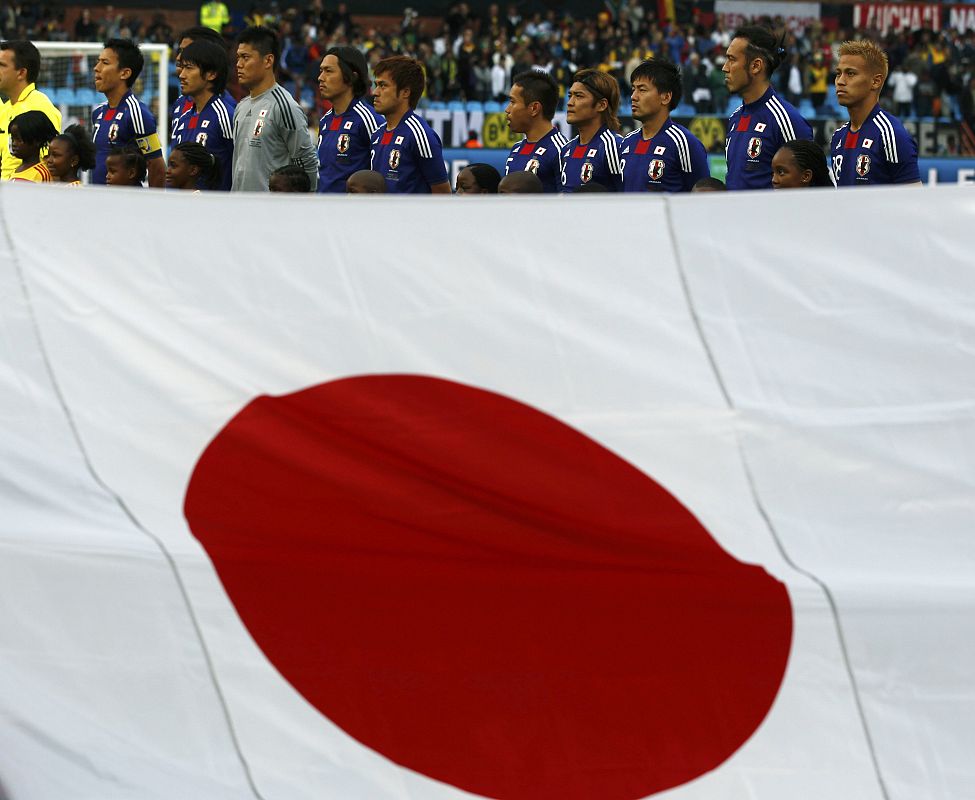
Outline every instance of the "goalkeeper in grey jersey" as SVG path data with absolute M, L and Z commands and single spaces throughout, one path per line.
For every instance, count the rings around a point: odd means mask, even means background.
M 313 186 L 318 180 L 318 161 L 317 150 L 312 142 L 305 113 L 296 102 L 275 80 L 275 71 L 280 55 L 280 46 L 276 33 L 269 28 L 257 26 L 244 30 L 238 38 L 236 65 L 239 82 L 249 93 L 237 106 L 233 121 L 234 149 L 232 165 L 232 191 L 267 191 L 269 178 L 274 169 L 291 164 L 306 171 Z

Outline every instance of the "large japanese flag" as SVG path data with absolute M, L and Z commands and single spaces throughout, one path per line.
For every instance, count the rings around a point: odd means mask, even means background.
M 20 798 L 472 798 L 938 798 L 975 796 L 969 740 L 975 731 L 975 541 L 975 278 L 966 233 L 975 221 L 975 202 L 963 190 L 911 191 L 478 201 L 224 196 L 6 186 L 0 194 L 4 229 L 0 245 L 0 794 Z

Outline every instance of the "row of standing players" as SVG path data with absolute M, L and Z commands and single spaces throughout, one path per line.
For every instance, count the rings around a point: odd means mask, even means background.
M 283 167 L 299 168 L 320 192 L 344 192 L 351 174 L 368 169 L 381 175 L 388 193 L 448 193 L 450 189 L 439 137 L 415 111 L 426 80 L 418 61 L 399 55 L 377 63 L 372 104 L 366 102 L 369 69 L 361 52 L 352 47 L 332 47 L 323 58 L 319 80 L 320 93 L 334 106 L 321 120 L 317 148 L 312 144 L 301 108 L 274 79 L 280 44 L 273 30 L 258 27 L 245 30 L 237 41 L 236 74 L 248 94 L 236 106 L 225 90 L 229 64 L 225 47 L 202 28 L 183 35 L 177 62 L 182 94 L 174 106 L 169 182 L 205 188 L 266 192 L 271 174 Z M 898 120 L 881 109 L 877 101 L 887 73 L 886 53 L 869 40 L 844 43 L 835 74 L 838 101 L 847 108 L 851 120 L 833 134 L 828 158 L 812 143 L 812 127 L 770 86 L 770 77 L 784 55 L 777 36 L 765 28 L 750 25 L 735 32 L 724 67 L 728 89 L 744 101 L 729 119 L 726 142 L 728 190 L 795 186 L 919 183 L 916 144 Z M 559 91 L 552 77 L 534 70 L 515 77 L 506 113 L 511 130 L 525 136 L 508 155 L 506 173 L 529 172 L 537 176 L 544 192 L 573 193 L 594 184 L 612 191 L 689 191 L 709 175 L 707 153 L 698 138 L 669 117 L 681 98 L 680 69 L 665 60 L 649 60 L 632 73 L 632 113 L 642 126 L 623 138 L 618 133 L 619 88 L 614 78 L 596 70 L 580 70 L 568 92 L 567 120 L 579 133 L 569 142 L 552 123 Z M 126 143 L 144 155 L 149 186 L 162 186 L 167 175 L 152 113 L 130 91 L 143 66 L 141 52 L 128 40 L 110 40 L 102 51 L 94 70 L 95 86 L 108 100 L 91 113 L 95 160 L 92 183 L 109 183 L 108 155 Z

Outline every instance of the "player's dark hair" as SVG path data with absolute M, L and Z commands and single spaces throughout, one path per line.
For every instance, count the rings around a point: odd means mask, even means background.
M 25 40 L 8 40 L 0 42 L 0 50 L 9 50 L 13 52 L 15 69 L 26 69 L 26 80 L 28 84 L 36 82 L 39 74 L 41 57 L 38 50 L 32 42 Z
M 203 188 L 211 190 L 219 188 L 221 175 L 221 166 L 219 161 L 201 144 L 194 142 L 186 142 L 174 146 L 173 151 L 179 151 L 190 165 L 199 168 L 199 181 L 203 183 Z
M 84 126 L 77 124 L 68 126 L 63 133 L 56 136 L 52 139 L 64 142 L 68 147 L 73 155 L 77 156 L 79 161 L 78 166 L 78 171 L 86 171 L 95 167 L 96 157 L 94 144 Z
M 59 132 L 44 112 L 37 110 L 30 110 L 22 113 L 12 119 L 8 127 L 17 127 L 20 139 L 26 143 L 40 147 L 47 145 Z
M 573 81 L 580 83 L 594 96 L 596 102 L 603 99 L 607 100 L 607 108 L 602 112 L 602 123 L 612 131 L 617 132 L 621 129 L 617 114 L 620 102 L 620 89 L 616 78 L 597 69 L 590 68 L 578 71 L 573 77 Z
M 464 168 L 469 170 L 473 176 L 476 184 L 488 194 L 497 194 L 501 177 L 497 170 L 491 165 L 484 163 L 473 163 Z
M 777 34 L 769 28 L 759 25 L 751 25 L 739 28 L 734 34 L 733 38 L 741 38 L 748 42 L 746 49 L 746 56 L 748 63 L 757 58 L 762 59 L 765 69 L 765 74 L 768 79 L 786 57 L 786 51 L 783 46 L 786 34 Z
M 520 86 L 525 103 L 539 102 L 542 107 L 542 117 L 551 121 L 555 114 L 559 98 L 559 86 L 553 77 L 547 73 L 539 70 L 531 69 L 520 73 L 512 79 L 512 86 Z
M 409 104 L 411 109 L 415 109 L 422 95 L 426 85 L 425 75 L 422 66 L 418 60 L 405 56 L 392 56 L 379 61 L 374 68 L 374 74 L 377 78 L 383 74 L 387 75 L 395 85 L 398 92 L 404 89 L 409 89 Z
M 505 193 L 518 194 L 544 193 L 544 188 L 542 182 L 535 174 L 529 171 L 519 171 L 510 173 L 504 177 L 499 185 L 499 195 L 502 187 L 507 188 Z
M 366 95 L 368 91 L 368 67 L 364 57 L 360 54 L 357 58 L 354 49 L 348 46 L 335 46 L 330 48 L 325 52 L 325 56 L 332 55 L 336 57 L 345 83 L 352 87 L 353 96 L 357 98 Z
M 632 85 L 638 78 L 642 78 L 652 83 L 658 93 L 671 93 L 671 100 L 667 107 L 672 110 L 678 106 L 682 97 L 682 84 L 680 68 L 671 61 L 664 59 L 651 59 L 643 61 L 633 71 L 629 80 Z
M 222 35 L 212 29 L 205 26 L 193 26 L 182 31 L 176 39 L 177 44 L 187 38 L 194 42 L 199 41 L 209 41 L 222 47 L 226 50 L 226 41 Z
M 781 146 L 791 151 L 798 167 L 801 171 L 810 170 L 812 174 L 810 185 L 816 187 L 823 187 L 832 185 L 827 166 L 826 157 L 822 148 L 813 141 L 805 140 L 793 140 L 785 143 Z
M 269 184 L 271 178 L 278 178 L 284 181 L 290 192 L 301 193 L 307 193 L 311 191 L 311 181 L 306 171 L 302 168 L 296 165 L 285 165 L 274 170 L 269 177 Z
M 139 147 L 133 144 L 127 144 L 122 146 L 114 147 L 108 152 L 106 158 L 120 158 L 124 169 L 133 170 L 136 182 L 140 184 L 145 180 L 147 172 L 147 164 L 146 159 Z
M 144 67 L 144 58 L 140 49 L 131 39 L 112 38 L 104 42 L 103 48 L 113 50 L 118 60 L 119 70 L 130 69 L 132 74 L 125 80 L 127 87 L 131 88 L 139 77 Z
M 215 95 L 221 95 L 226 87 L 229 69 L 229 60 L 225 47 L 206 40 L 194 41 L 181 51 L 180 58 L 182 64 L 191 64 L 197 67 L 201 73 L 216 72 L 215 77 L 212 82 L 212 90 Z
M 252 26 L 241 32 L 237 39 L 237 44 L 247 44 L 257 51 L 262 58 L 268 55 L 272 55 L 274 60 L 274 68 L 277 69 L 280 63 L 280 41 L 275 31 L 269 27 L 261 26 Z

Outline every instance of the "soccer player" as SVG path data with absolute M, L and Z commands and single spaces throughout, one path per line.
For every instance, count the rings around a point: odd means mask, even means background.
M 31 42 L 23 40 L 0 41 L 0 93 L 9 99 L 0 104 L 0 176 L 4 180 L 9 180 L 20 165 L 20 160 L 10 151 L 9 124 L 11 119 L 27 111 L 36 110 L 44 113 L 57 131 L 61 130 L 62 118 L 61 113 L 46 95 L 36 89 L 35 83 L 39 74 L 41 58 L 38 50 Z
M 405 56 L 393 56 L 380 61 L 374 68 L 375 78 L 374 104 L 377 111 L 385 116 L 386 124 L 376 131 L 372 139 L 370 168 L 384 175 L 389 193 L 410 194 L 450 194 L 450 185 L 442 154 L 442 144 L 438 135 L 414 111 L 425 87 L 424 71 L 419 61 Z
M 194 190 L 218 188 L 221 182 L 221 163 L 202 145 L 195 142 L 184 142 L 175 146 L 170 155 L 166 176 L 167 188 L 179 190 Z
M 45 162 L 52 175 L 53 182 L 77 186 L 81 185 L 79 173 L 93 168 L 95 163 L 94 144 L 89 138 L 85 127 L 77 124 L 70 126 L 61 134 L 52 139 Z
M 202 39 L 189 44 L 181 53 L 177 72 L 182 93 L 191 99 L 192 105 L 176 122 L 172 139 L 173 146 L 193 141 L 204 147 L 217 161 L 222 178 L 214 188 L 229 191 L 231 186 L 231 169 L 234 146 L 232 120 L 236 105 L 232 100 L 229 105 L 222 97 L 226 83 L 229 66 L 225 48 Z
M 195 41 L 208 41 L 222 48 L 226 55 L 227 49 L 226 42 L 220 34 L 209 28 L 202 26 L 198 26 L 185 29 L 179 36 L 175 65 L 178 71 L 181 62 L 180 58 L 183 50 Z M 176 124 L 181 116 L 192 108 L 194 104 L 192 98 L 181 94 L 173 104 L 170 111 L 171 140 L 175 132 Z M 236 99 L 225 89 L 220 96 L 227 105 L 236 105 Z
M 280 60 L 280 43 L 274 30 L 261 26 L 246 28 L 238 37 L 237 56 L 237 73 L 240 83 L 249 93 L 238 105 L 233 119 L 234 145 L 232 176 L 232 190 L 267 192 L 270 175 L 276 169 L 290 164 L 304 168 L 313 186 L 318 177 L 318 156 L 310 136 L 305 113 L 291 95 L 275 81 L 275 72 Z
M 726 53 L 727 59 L 722 68 L 725 74 L 725 83 L 730 92 L 739 94 L 744 102 L 729 118 L 726 139 L 726 154 L 727 166 L 726 185 L 728 190 L 766 189 L 772 186 L 771 159 L 783 143 L 796 139 L 813 140 L 812 129 L 791 104 L 774 91 L 770 82 L 771 75 L 786 55 L 774 33 L 762 26 L 747 26 L 736 31 Z
M 556 193 L 562 189 L 562 172 L 561 153 L 567 142 L 563 134 L 552 123 L 559 97 L 558 83 L 548 74 L 537 70 L 529 70 L 514 77 L 508 103 L 505 112 L 509 127 L 513 132 L 524 134 L 524 138 L 512 148 L 505 166 L 505 175 L 527 170 L 539 177 L 545 192 Z
M 544 188 L 540 179 L 533 173 L 529 171 L 523 171 L 521 172 L 513 172 L 505 176 L 499 184 L 498 191 L 498 195 L 515 194 L 527 194 L 544 193 Z
M 356 47 L 336 46 L 327 51 L 320 64 L 319 87 L 321 96 L 332 104 L 332 108 L 320 119 L 318 146 L 319 174 L 317 189 L 318 193 L 342 193 L 346 191 L 346 180 L 355 172 L 369 168 L 372 136 L 386 121 L 364 100 L 369 88 L 368 67 L 365 57 Z
M 917 145 L 898 118 L 882 110 L 877 101 L 889 71 L 886 53 L 870 40 L 844 42 L 841 46 L 835 76 L 838 103 L 847 109 L 850 120 L 834 132 L 830 147 L 832 180 L 838 186 L 858 186 L 876 184 L 920 184 Z
M 489 194 L 497 194 L 501 176 L 493 166 L 483 163 L 474 163 L 465 167 L 458 173 L 456 181 L 456 194 L 460 195 Z
M 148 107 L 136 98 L 131 89 L 143 69 L 144 59 L 138 47 L 130 39 L 109 39 L 105 43 L 94 68 L 94 83 L 96 90 L 104 94 L 107 100 L 92 111 L 93 140 L 96 152 L 96 163 L 91 179 L 93 184 L 106 184 L 106 158 L 113 148 L 130 144 L 136 145 L 146 159 L 149 187 L 163 187 L 165 180 L 165 167 L 155 119 Z
M 52 175 L 40 156 L 41 152 L 59 132 L 44 112 L 37 110 L 30 110 L 22 113 L 12 119 L 8 125 L 10 150 L 14 157 L 21 161 L 10 180 L 37 183 L 52 181 Z
M 592 182 L 598 183 L 613 192 L 622 190 L 623 167 L 620 152 L 619 122 L 616 116 L 620 98 L 619 85 L 614 77 L 595 69 L 585 69 L 576 73 L 568 94 L 567 119 L 580 133 L 562 149 L 562 193 L 571 193 Z
M 370 170 L 361 170 L 352 174 L 348 179 L 346 183 L 346 194 L 386 194 L 386 183 L 384 178 L 380 173 Z
M 776 153 L 772 160 L 772 181 L 773 189 L 819 187 L 832 186 L 823 149 L 814 142 L 806 140 L 793 140 L 784 144 Z
M 105 158 L 105 184 L 109 186 L 119 186 L 142 187 L 147 175 L 147 161 L 140 147 L 132 143 L 112 148 Z
M 631 99 L 632 115 L 643 126 L 624 137 L 622 144 L 623 170 L 623 192 L 659 191 L 676 192 L 689 192 L 697 181 L 710 175 L 706 148 L 688 129 L 674 122 L 670 117 L 670 111 L 679 104 L 682 94 L 680 69 L 670 61 L 653 59 L 642 62 L 633 72 L 630 81 L 632 88 Z

